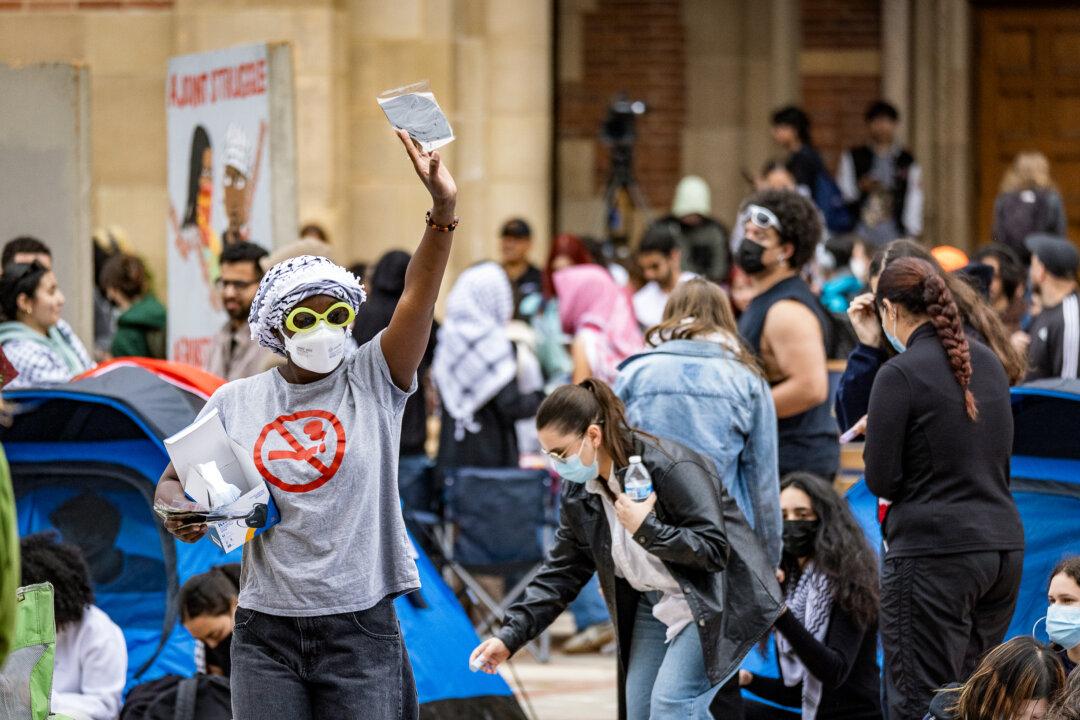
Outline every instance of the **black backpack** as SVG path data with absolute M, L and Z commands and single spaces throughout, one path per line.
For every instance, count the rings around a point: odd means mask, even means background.
M 159 679 L 138 685 L 130 691 L 120 715 L 120 720 L 232 720 L 230 681 L 222 676 L 202 675 L 186 678 L 174 675 L 168 675 Z

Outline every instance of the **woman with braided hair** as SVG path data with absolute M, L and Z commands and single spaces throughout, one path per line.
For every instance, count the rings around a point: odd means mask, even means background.
M 879 278 L 875 301 L 885 335 L 898 354 L 880 368 L 871 390 L 864 461 L 867 486 L 886 503 L 881 514 L 885 553 L 882 567 L 880 625 L 886 661 L 885 686 L 889 718 L 921 718 L 937 687 L 966 679 L 985 651 L 1001 642 L 1014 611 L 1021 574 L 1024 539 L 1019 515 L 1009 489 L 1009 463 L 1013 433 L 1008 377 L 991 349 L 965 335 L 962 316 L 941 272 L 925 260 L 908 257 L 889 264 Z

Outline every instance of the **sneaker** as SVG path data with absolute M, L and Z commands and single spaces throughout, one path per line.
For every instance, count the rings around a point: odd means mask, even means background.
M 612 622 L 609 621 L 593 625 L 579 632 L 566 641 L 562 649 L 565 654 L 579 654 L 594 653 L 599 651 L 605 646 L 615 641 L 615 632 Z

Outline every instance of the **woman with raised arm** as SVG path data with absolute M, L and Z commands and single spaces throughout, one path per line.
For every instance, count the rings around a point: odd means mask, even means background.
M 1013 426 L 1008 377 L 992 350 L 965 335 L 962 316 L 940 271 L 924 259 L 904 258 L 887 265 L 878 280 L 875 302 L 885 337 L 898 353 L 878 370 L 870 396 L 864 460 L 867 486 L 884 502 L 881 515 L 885 553 L 882 568 L 880 626 L 885 655 L 885 687 L 889 718 L 909 718 L 923 715 L 936 688 L 966 678 L 983 652 L 1000 643 L 1012 617 L 1021 578 L 1024 538 L 1019 514 L 1009 488 Z
M 423 237 L 409 264 L 403 294 L 388 327 L 346 358 L 347 332 L 365 298 L 358 278 L 323 257 L 303 256 L 279 263 L 263 277 L 249 316 L 253 339 L 288 360 L 282 367 L 224 385 L 212 395 L 202 414 L 216 408 L 229 438 L 251 453 L 280 511 L 281 522 L 253 539 L 245 546 L 241 587 L 231 645 L 233 713 L 236 720 L 262 720 L 273 717 L 307 720 L 362 714 L 371 720 L 416 718 L 419 712 L 412 672 L 392 600 L 420 586 L 400 510 L 397 484 L 398 434 L 406 400 L 416 387 L 415 373 L 427 348 L 434 306 L 452 245 L 457 189 L 438 153 L 423 152 L 402 130 L 397 133 L 432 201 Z M 172 464 L 159 482 L 156 499 L 169 506 L 190 508 Z M 185 527 L 168 520 L 165 527 L 182 540 L 194 542 L 206 534 L 206 526 Z

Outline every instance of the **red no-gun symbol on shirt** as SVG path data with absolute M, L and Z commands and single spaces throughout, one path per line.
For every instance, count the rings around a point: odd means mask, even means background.
M 278 417 L 263 428 L 254 448 L 254 463 L 266 481 L 286 492 L 301 493 L 316 489 L 330 480 L 340 467 L 345 453 L 345 434 L 339 419 L 329 411 L 309 410 Z M 268 466 L 272 463 L 276 474 Z M 328 452 L 332 441 L 332 454 Z

